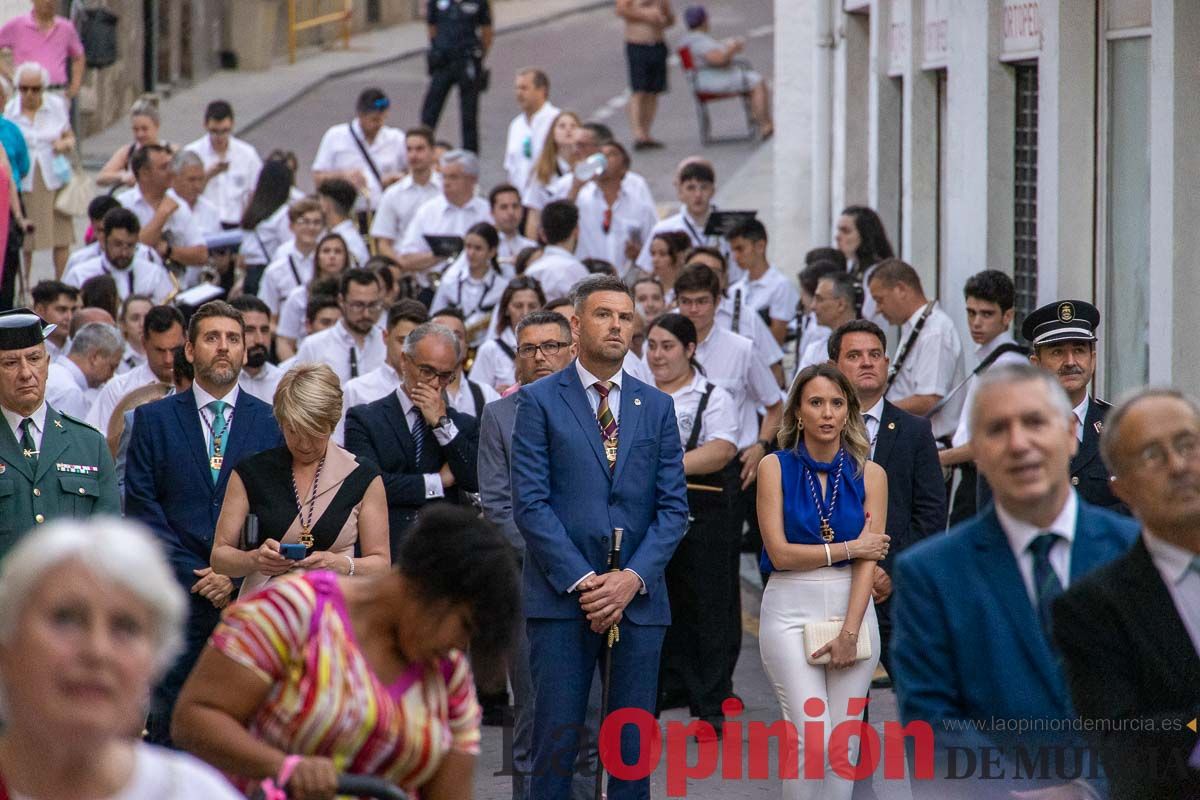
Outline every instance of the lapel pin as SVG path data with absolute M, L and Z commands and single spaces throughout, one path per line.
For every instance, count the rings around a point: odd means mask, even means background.
M 640 406 L 641 404 L 641 399 L 639 398 L 635 398 L 634 401 L 634 405 L 636 406 Z
M 1103 428 L 1103 421 L 1096 421 L 1094 424 L 1094 429 L 1097 434 L 1102 434 Z
M 54 419 L 53 422 L 56 428 L 62 429 L 63 427 L 60 419 Z
M 893 422 L 889 422 L 888 426 L 887 426 L 889 430 L 893 430 L 897 427 L 894 421 Z

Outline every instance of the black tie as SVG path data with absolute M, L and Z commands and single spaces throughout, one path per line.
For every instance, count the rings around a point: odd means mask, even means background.
M 21 435 L 20 444 L 23 454 L 32 469 L 36 474 L 38 459 L 38 451 L 33 434 L 33 420 L 30 418 L 24 418 L 20 424 Z
M 1056 542 L 1061 538 L 1059 534 L 1051 532 L 1040 533 L 1027 547 L 1033 558 L 1033 577 L 1038 616 L 1048 644 L 1054 645 L 1051 636 L 1051 605 L 1055 599 L 1063 593 L 1063 587 L 1049 560 L 1049 553 Z
M 419 409 L 413 408 L 413 420 L 410 426 L 415 450 L 417 466 L 422 472 L 426 471 L 429 430 L 425 419 Z
M 350 363 L 350 375 L 352 379 L 358 377 L 358 368 L 356 348 L 352 346 L 349 353 Z

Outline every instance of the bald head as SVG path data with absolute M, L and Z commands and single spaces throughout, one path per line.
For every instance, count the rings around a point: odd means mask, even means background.
M 75 311 L 70 328 L 70 333 L 71 337 L 75 336 L 81 327 L 87 324 L 94 323 L 101 323 L 114 326 L 115 322 L 113 318 L 106 310 L 96 307 L 84 307 Z

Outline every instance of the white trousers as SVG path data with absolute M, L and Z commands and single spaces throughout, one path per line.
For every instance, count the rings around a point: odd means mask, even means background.
M 799 744 L 799 779 L 783 781 L 783 797 L 787 800 L 849 800 L 854 784 L 833 772 L 829 760 L 829 737 L 834 728 L 848 719 L 861 719 L 863 714 L 847 715 L 847 704 L 850 699 L 866 697 L 880 654 L 879 629 L 873 602 L 869 600 L 863 624 L 863 634 L 870 637 L 872 656 L 845 669 L 810 665 L 806 657 L 803 632 L 804 624 L 846 616 L 851 584 L 851 568 L 822 567 L 811 571 L 772 573 L 761 602 L 759 639 L 762 662 L 780 703 L 783 718 L 795 725 Z M 820 721 L 824 735 L 820 752 L 824 753 L 825 780 L 804 779 L 804 723 Z M 809 698 L 821 699 L 824 709 L 822 716 L 808 716 L 803 707 Z M 851 742 L 849 758 L 851 764 L 857 763 L 859 744 L 856 736 Z

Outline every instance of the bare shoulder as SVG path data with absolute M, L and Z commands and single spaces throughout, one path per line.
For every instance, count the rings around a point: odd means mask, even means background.
M 864 465 L 864 480 L 868 488 L 881 488 L 886 489 L 887 483 L 887 476 L 885 470 L 875 462 L 867 460 Z

